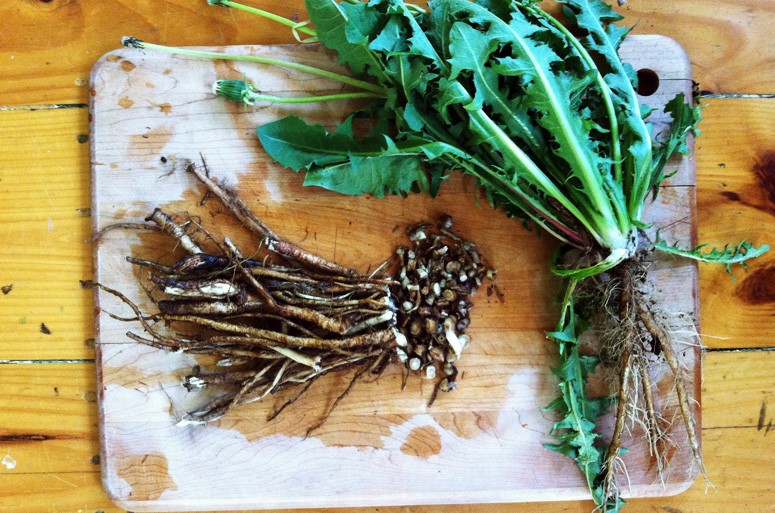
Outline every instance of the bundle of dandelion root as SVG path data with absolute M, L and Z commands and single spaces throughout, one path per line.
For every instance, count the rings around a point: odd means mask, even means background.
M 152 287 L 146 288 L 159 312 L 145 313 L 120 292 L 96 283 L 101 289 L 118 297 L 132 309 L 144 333 L 127 332 L 130 339 L 160 349 L 218 357 L 220 364 L 205 372 L 198 367 L 183 380 L 189 390 L 218 386 L 222 393 L 181 419 L 184 423 L 214 421 L 238 406 L 259 400 L 282 389 L 292 387 L 299 391 L 270 416 L 270 420 L 302 395 L 320 377 L 329 372 L 355 369 L 354 378 L 325 414 L 309 431 L 316 429 L 359 379 L 368 374 L 379 375 L 391 361 L 402 360 L 408 372 L 420 373 L 436 382 L 431 402 L 438 391 L 454 390 L 457 371 L 454 365 L 468 342 L 470 299 L 485 278 L 494 276 L 482 263 L 474 245 L 451 232 L 452 219 L 443 216 L 438 229 L 424 222 L 409 229 L 414 246 L 398 248 L 398 277 L 394 279 L 379 270 L 369 276 L 314 255 L 282 239 L 259 219 L 236 194 L 220 185 L 191 163 L 186 168 L 246 227 L 258 237 L 257 250 L 242 251 L 228 238 L 218 241 L 191 217 L 179 220 L 157 208 L 146 220 L 152 228 L 166 232 L 188 255 L 171 265 L 128 257 L 128 261 L 147 270 Z M 204 251 L 205 243 L 215 250 Z M 422 329 L 413 329 L 421 321 Z

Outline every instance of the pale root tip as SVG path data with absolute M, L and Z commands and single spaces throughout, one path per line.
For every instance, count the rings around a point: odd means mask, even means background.
M 177 427 L 184 427 L 192 425 L 203 425 L 207 422 L 194 420 L 187 419 L 180 419 L 176 424 Z

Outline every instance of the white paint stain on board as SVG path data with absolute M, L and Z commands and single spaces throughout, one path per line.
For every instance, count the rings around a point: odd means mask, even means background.
M 5 469 L 11 470 L 15 468 L 16 466 L 16 460 L 13 458 L 8 454 L 6 454 L 0 463 L 1 463 L 7 468 Z

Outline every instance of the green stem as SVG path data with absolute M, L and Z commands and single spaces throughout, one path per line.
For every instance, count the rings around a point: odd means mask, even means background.
M 609 121 L 612 159 L 614 179 L 617 184 L 622 184 L 622 158 L 618 119 L 616 114 L 611 91 L 590 54 L 577 38 L 558 20 L 534 4 L 528 8 L 530 12 L 549 21 L 555 28 L 563 34 L 576 50 L 587 66 L 589 70 L 593 70 L 595 74 L 595 80 L 600 91 Z M 623 198 L 612 198 L 612 203 L 622 232 L 630 231 L 630 223 L 627 217 L 627 207 L 623 202 Z
M 367 92 L 354 92 L 352 93 L 346 93 L 326 95 L 301 97 L 280 97 L 256 93 L 250 96 L 253 101 L 262 101 L 274 103 L 289 104 L 314 103 L 332 101 L 360 99 L 368 98 L 377 99 L 385 99 L 383 95 Z
M 209 5 L 217 5 L 236 9 L 266 18 L 279 23 L 297 31 L 316 38 L 317 35 L 315 30 L 302 25 L 298 23 L 273 13 L 228 0 L 208 0 Z
M 383 88 L 375 84 L 353 78 L 349 76 L 310 66 L 282 60 L 252 55 L 238 55 L 215 52 L 210 52 L 178 47 L 171 47 L 144 42 L 132 37 L 124 37 L 121 42 L 125 46 L 135 48 L 166 52 L 184 56 L 207 59 L 249 62 L 264 64 L 297 70 L 311 75 L 332 80 L 383 96 L 385 92 Z
M 558 323 L 558 330 L 564 329 L 567 321 L 567 317 L 572 304 L 573 294 L 577 285 L 579 280 L 574 278 L 570 278 L 565 291 L 561 307 L 561 314 Z
M 558 220 L 555 216 L 544 209 L 542 205 L 538 204 L 532 200 L 529 195 L 523 193 L 513 184 L 504 179 L 500 174 L 479 162 L 477 158 L 472 156 L 470 160 L 478 164 L 474 165 L 456 157 L 448 157 L 450 164 L 465 170 L 478 179 L 519 207 L 527 216 L 551 235 L 563 242 L 576 247 L 582 247 L 585 242 L 581 236 Z
M 747 260 L 759 257 L 771 248 L 767 245 L 763 245 L 757 248 L 750 243 L 744 240 L 732 247 L 726 246 L 720 250 L 714 248 L 704 253 L 701 250 L 705 245 L 698 246 L 690 250 L 680 248 L 674 245 L 670 245 L 657 234 L 658 240 L 654 245 L 654 249 L 670 254 L 706 263 L 714 263 L 726 265 L 728 269 L 732 264 L 744 264 Z
M 252 105 L 257 101 L 285 104 L 297 104 L 370 98 L 377 99 L 384 99 L 384 96 L 369 92 L 353 92 L 324 95 L 296 97 L 281 97 L 259 93 L 251 84 L 243 81 L 227 80 L 220 80 L 215 82 L 214 89 L 215 94 L 236 102 L 248 105 Z
M 576 279 L 581 279 L 590 277 L 601 273 L 613 268 L 631 256 L 631 251 L 627 248 L 616 248 L 611 251 L 607 258 L 592 266 L 578 269 L 564 269 L 553 266 L 552 272 L 558 276 Z
M 525 38 L 511 25 L 480 6 L 472 4 L 470 8 L 474 11 L 479 11 L 485 18 L 500 26 L 503 30 L 511 35 L 514 45 L 531 65 L 535 73 L 535 83 L 544 91 L 546 100 L 549 104 L 548 111 L 557 117 L 557 123 L 559 127 L 555 135 L 560 143 L 566 145 L 575 163 L 570 162 L 583 186 L 585 194 L 589 196 L 595 207 L 605 219 L 611 219 L 615 217 L 610 199 L 603 189 L 601 181 L 597 171 L 582 150 L 585 146 L 586 141 L 582 142 L 578 141 L 567 118 L 567 111 L 560 103 L 556 90 L 541 62 L 529 46 Z M 609 239 L 601 243 L 606 247 L 617 244 Z
M 626 246 L 626 236 L 622 234 L 617 226 L 609 223 L 605 217 L 589 212 L 586 217 L 541 170 L 503 131 L 488 115 L 481 110 L 470 111 L 471 118 L 481 125 L 483 129 L 492 136 L 492 140 L 507 159 L 519 165 L 526 175 L 525 179 L 532 183 L 546 194 L 558 201 L 566 210 L 585 226 L 590 233 L 601 246 L 609 249 L 622 248 Z

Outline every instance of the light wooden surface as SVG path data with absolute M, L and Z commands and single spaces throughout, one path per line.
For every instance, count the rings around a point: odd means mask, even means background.
M 188 44 L 289 43 L 292 38 L 246 16 L 196 2 L 28 1 L 0 5 L 4 23 L 0 36 L 0 108 L 20 109 L 0 113 L 0 286 L 15 284 L 10 294 L 0 296 L 0 458 L 10 457 L 0 468 L 0 510 L 12 512 L 115 512 L 100 485 L 97 455 L 97 433 L 90 294 L 80 288 L 78 280 L 91 277 L 90 245 L 80 243 L 89 232 L 88 144 L 79 142 L 88 131 L 86 82 L 92 63 L 125 33 L 165 43 Z M 775 92 L 771 37 L 775 5 L 766 0 L 739 2 L 631 0 L 623 6 L 629 22 L 640 21 L 635 31 L 673 36 L 688 50 L 700 88 L 721 97 L 708 98 L 697 148 L 699 240 L 719 244 L 745 237 L 760 243 L 773 243 L 775 202 L 772 195 L 772 152 L 775 148 L 775 101 L 765 95 Z M 679 497 L 633 500 L 627 507 L 632 512 L 772 512 L 775 480 L 770 470 L 775 462 L 772 427 L 775 423 L 775 381 L 772 370 L 775 333 L 772 279 L 775 256 L 767 255 L 732 282 L 723 270 L 700 266 L 700 281 L 705 354 L 703 401 L 705 458 L 716 488 L 707 494 L 701 481 Z M 516 510 L 514 505 L 380 508 L 380 513 L 501 512 Z M 519 505 L 519 511 L 590 512 L 589 500 L 564 503 Z M 299 9 L 299 0 L 287 1 L 286 14 Z M 50 327 L 51 335 L 40 333 L 40 322 Z M 346 510 L 375 513 L 375 509 Z
M 587 497 L 587 486 L 571 460 L 542 450 L 554 419 L 541 411 L 558 395 L 550 370 L 556 349 L 544 339 L 557 314 L 551 300 L 560 285 L 545 269 L 555 242 L 517 228 L 512 220 L 474 207 L 475 183 L 457 176 L 445 183 L 438 197 L 349 198 L 301 185 L 301 177 L 273 163 L 256 142 L 255 127 L 291 113 L 332 127 L 355 107 L 340 103 L 284 108 L 259 104 L 253 110 L 224 102 L 210 93 L 210 84 L 218 78 L 248 78 L 269 95 L 320 95 L 339 90 L 339 85 L 291 71 L 237 63 L 223 63 L 121 49 L 102 58 L 91 77 L 92 216 L 96 230 L 117 222 L 141 222 L 156 207 L 200 218 L 217 239 L 227 235 L 248 255 L 258 242 L 230 223 L 215 201 L 197 209 L 200 190 L 183 169 L 186 159 L 206 158 L 212 176 L 234 187 L 270 227 L 316 254 L 364 271 L 384 261 L 396 246 L 408 243 L 401 227 L 450 214 L 460 235 L 475 240 L 479 252 L 498 272 L 497 284 L 504 294 L 503 301 L 479 292 L 473 302 L 470 346 L 457 366 L 463 377 L 456 392 L 441 395 L 431 409 L 426 407 L 431 382 L 414 377 L 400 394 L 401 372 L 393 365 L 377 383 L 357 385 L 321 428 L 306 439 L 300 438 L 345 385 L 348 375 L 329 376 L 272 424 L 263 420 L 289 396 L 283 393 L 229 414 L 213 425 L 176 427 L 171 412 L 202 401 L 179 386 L 177 375 L 186 374 L 196 359 L 149 349 L 126 339 L 126 330 L 140 331 L 137 324 L 121 322 L 106 314 L 126 311 L 120 301 L 103 292 L 98 293 L 97 358 L 103 476 L 109 495 L 131 511 L 245 508 L 415 505 L 419 504 L 548 501 Z M 126 255 L 172 262 L 179 258 L 168 238 L 117 231 L 104 235 L 95 248 L 96 280 L 151 308 Z M 663 80 L 658 92 L 641 100 L 657 112 L 677 94 L 692 95 L 687 55 L 672 40 L 659 36 L 635 36 L 622 47 L 621 55 L 637 69 L 653 69 Z M 694 159 L 690 156 L 672 162 L 662 198 L 648 209 L 645 219 L 666 239 L 691 242 L 696 221 Z M 695 476 L 689 451 L 671 451 L 669 472 L 661 483 L 639 430 L 622 441 L 630 450 L 625 457 L 629 496 L 672 495 L 689 487 Z M 696 265 L 691 261 L 657 257 L 652 273 L 664 310 L 677 320 L 679 314 L 696 317 Z M 229 53 L 247 53 L 335 69 L 336 57 L 317 45 L 277 45 L 256 47 L 228 46 Z M 698 341 L 687 322 L 675 325 L 690 389 L 699 379 Z M 675 414 L 675 397 L 665 368 L 654 365 L 655 398 L 668 418 Z M 679 446 L 686 444 L 683 426 L 677 422 L 668 433 Z M 656 112 L 652 117 L 657 133 L 668 119 Z

